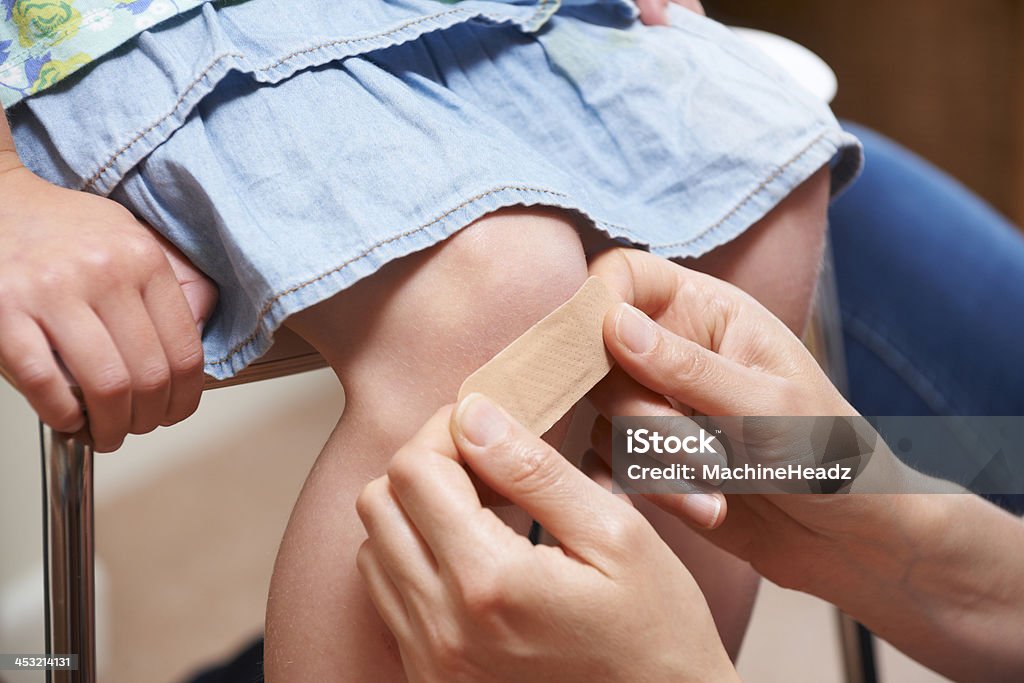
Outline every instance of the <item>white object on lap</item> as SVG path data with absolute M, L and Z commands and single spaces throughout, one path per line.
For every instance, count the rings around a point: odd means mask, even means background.
M 836 75 L 826 62 L 813 52 L 798 43 L 778 35 L 759 30 L 747 28 L 733 28 L 735 32 L 746 41 L 758 48 L 784 69 L 804 88 L 824 102 L 830 103 L 837 95 L 838 83 Z

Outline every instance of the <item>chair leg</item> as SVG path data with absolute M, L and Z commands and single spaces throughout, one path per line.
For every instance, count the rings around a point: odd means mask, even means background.
M 878 679 L 873 637 L 870 631 L 851 617 L 837 609 L 836 613 L 840 632 L 840 641 L 845 672 L 845 679 L 847 683 L 877 683 Z
M 41 453 L 43 476 L 45 633 L 47 654 L 78 654 L 78 670 L 47 670 L 46 683 L 96 683 L 95 636 L 93 496 L 93 453 L 91 448 L 40 424 Z

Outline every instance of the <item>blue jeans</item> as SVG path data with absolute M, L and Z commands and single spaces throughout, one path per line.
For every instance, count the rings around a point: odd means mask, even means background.
M 844 125 L 865 143 L 866 161 L 863 177 L 831 208 L 830 217 L 852 399 L 860 413 L 871 415 L 1024 415 L 1024 237 L 1014 226 L 954 180 L 877 133 L 849 124 Z
M 853 124 L 844 125 L 865 144 L 865 169 L 861 179 L 831 207 L 830 218 L 852 404 L 864 415 L 1024 415 L 1024 236 L 1003 217 L 953 179 L 881 135 Z

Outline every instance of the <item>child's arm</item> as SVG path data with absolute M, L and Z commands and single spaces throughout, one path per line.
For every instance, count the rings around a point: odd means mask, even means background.
M 196 322 L 210 315 L 217 290 L 176 251 L 117 203 L 102 197 L 60 188 L 41 179 L 21 164 L 6 117 L 0 114 L 0 372 L 25 396 L 44 422 L 61 431 L 75 432 L 85 427 L 98 451 L 116 450 L 127 433 L 141 433 L 185 419 L 197 406 L 202 384 L 202 348 Z M 195 287 L 191 308 L 182 292 L 182 284 L 191 281 Z M 79 386 L 86 413 L 68 384 Z
M 18 160 L 11 131 L 5 115 L 0 118 L 0 173 L 4 172 L 10 167 L 18 164 Z

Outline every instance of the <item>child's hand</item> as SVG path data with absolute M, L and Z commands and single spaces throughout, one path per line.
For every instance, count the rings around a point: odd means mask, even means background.
M 160 240 L 125 209 L 111 200 L 54 186 L 18 165 L 0 170 L 0 371 L 25 395 L 42 420 L 58 431 L 73 433 L 86 427 L 97 451 L 115 451 L 127 433 L 143 433 L 184 419 L 197 408 L 203 381 L 203 356 L 198 325 L 210 314 L 216 299 L 216 288 L 169 244 Z M 73 393 L 61 362 L 81 391 L 87 416 Z
M 640 18 L 643 23 L 647 25 L 669 25 L 666 9 L 670 1 L 685 8 L 703 15 L 705 14 L 702 4 L 699 0 L 635 0 L 640 12 Z

